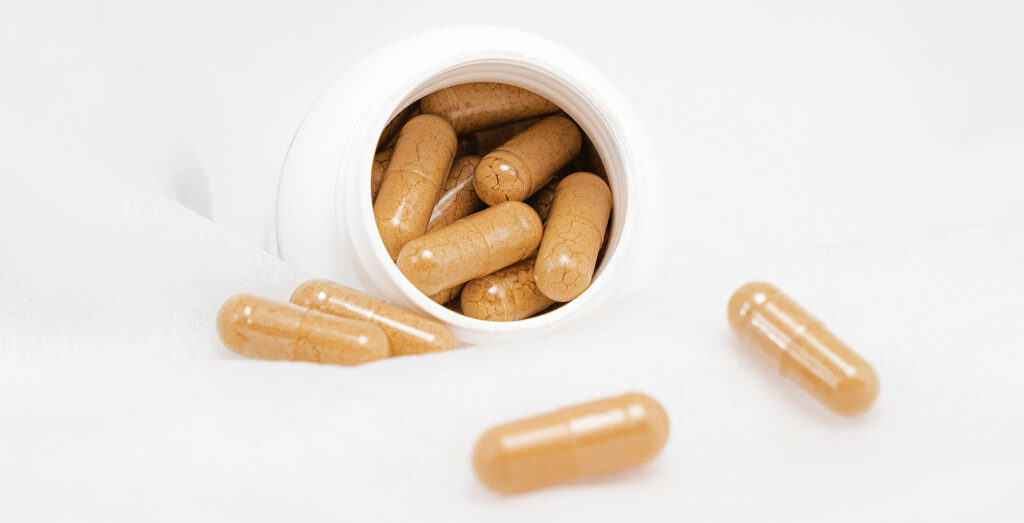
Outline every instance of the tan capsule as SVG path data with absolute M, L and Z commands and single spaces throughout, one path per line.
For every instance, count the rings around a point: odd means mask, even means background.
M 478 145 L 478 150 L 480 154 L 487 154 L 516 135 L 524 131 L 539 121 L 539 117 L 511 123 L 492 129 L 479 131 L 474 134 Z
M 565 116 L 556 115 L 544 118 L 536 124 L 484 156 L 476 170 L 474 184 L 477 194 L 486 204 L 493 205 L 506 201 L 523 201 L 548 183 L 559 170 L 578 154 L 581 144 L 581 135 L 575 123 Z
M 390 148 L 394 146 L 394 141 L 399 131 L 409 119 L 421 113 L 417 102 L 415 103 L 401 111 L 391 120 L 387 124 L 379 137 L 376 149 L 379 151 L 385 148 Z
M 305 361 L 346 365 L 357 365 L 389 356 L 389 344 L 384 332 L 371 323 L 338 317 L 303 308 L 289 303 L 282 303 L 251 295 L 242 294 L 231 298 L 221 307 L 217 320 L 217 330 L 222 341 L 232 351 L 247 357 L 274 360 Z
M 392 148 L 388 148 L 375 153 L 371 173 L 371 201 L 375 200 L 377 196 L 392 155 L 395 150 Z M 475 154 L 477 149 L 474 141 L 470 139 L 459 138 L 456 150 L 456 156 L 470 155 Z M 472 176 L 472 170 L 469 175 Z
M 371 201 L 376 200 L 381 185 L 392 155 L 394 150 L 392 147 L 378 152 L 374 156 L 371 171 Z
M 458 134 L 462 134 L 495 127 L 506 123 L 551 113 L 558 111 L 558 107 L 542 97 L 524 89 L 505 84 L 482 82 L 457 85 L 437 91 L 422 98 L 419 104 L 423 113 L 440 115 L 450 121 Z
M 478 197 L 473 186 L 473 180 L 475 169 L 480 160 L 480 156 L 465 156 L 455 159 L 443 185 L 441 194 L 434 208 L 427 226 L 426 232 L 432 232 L 448 225 L 483 208 L 484 204 Z
M 612 195 L 606 183 L 591 173 L 580 172 L 569 175 L 558 184 L 545 227 L 544 237 L 539 250 L 535 269 L 538 289 L 551 299 L 562 302 L 570 301 L 584 292 L 590 285 L 604 238 L 612 204 Z
M 397 266 L 413 285 L 429 296 L 445 289 L 486 275 L 532 255 L 540 243 L 543 227 L 539 218 L 534 210 L 523 202 L 508 202 L 486 209 L 457 221 L 449 226 L 425 235 L 410 242 L 403 248 L 397 260 Z
M 473 454 L 474 469 L 480 481 L 493 490 L 507 495 L 546 487 L 597 474 L 605 473 L 643 464 L 657 456 L 666 444 L 669 431 L 669 420 L 663 407 L 655 400 L 641 393 L 628 393 L 623 395 L 589 402 L 492 428 L 479 439 Z
M 445 305 L 454 300 L 458 299 L 463 289 L 465 284 L 463 283 L 443 290 L 427 297 L 438 304 Z
M 527 318 L 551 306 L 555 302 L 538 291 L 534 278 L 534 268 L 535 258 L 531 257 L 482 278 L 472 280 L 465 285 L 460 300 L 462 313 L 467 316 L 481 320 L 496 321 L 515 321 Z
M 878 377 L 871 366 L 825 328 L 824 324 L 811 315 L 778 289 L 768 283 L 754 282 L 745 285 L 736 291 L 728 303 L 728 318 L 730 326 L 744 344 L 756 350 L 774 364 L 782 375 L 792 380 L 834 412 L 846 416 L 852 416 L 865 412 L 873 403 L 879 392 Z
M 326 280 L 310 280 L 302 284 L 293 292 L 290 301 L 295 304 L 332 315 L 369 322 L 381 329 L 387 337 L 391 348 L 391 356 L 397 356 L 438 352 L 456 348 L 456 341 L 448 328 L 441 324 L 392 305 L 386 302 L 337 283 Z
M 450 125 L 442 118 L 432 115 L 420 115 L 411 119 L 401 130 L 373 208 L 376 222 L 382 240 L 390 256 L 395 259 L 403 246 L 409 241 L 424 234 L 442 185 L 452 164 L 456 148 L 456 136 Z

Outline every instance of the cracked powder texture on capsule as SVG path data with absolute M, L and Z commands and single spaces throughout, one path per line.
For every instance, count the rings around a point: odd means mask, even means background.
M 394 150 L 393 148 L 388 148 L 375 153 L 371 170 L 371 201 L 375 201 Z M 474 141 L 461 138 L 459 137 L 456 150 L 456 157 L 475 154 L 477 149 Z
M 458 85 L 440 90 L 423 97 L 419 102 L 422 113 L 439 115 L 449 120 L 458 134 L 462 134 L 496 127 L 508 123 L 555 112 L 560 109 L 548 100 L 527 90 L 502 83 L 479 82 Z
M 545 118 L 483 157 L 476 170 L 474 184 L 478 196 L 490 206 L 505 201 L 523 201 L 547 184 L 557 172 L 579 153 L 581 145 L 581 133 L 573 120 L 561 115 L 553 115 Z
M 665 446 L 669 433 L 669 418 L 660 403 L 646 395 L 634 392 L 568 407 L 556 411 L 494 427 L 480 437 L 473 452 L 473 467 L 480 481 L 492 490 L 505 494 L 513 494 L 542 488 L 598 474 L 606 473 L 640 465 L 655 458 Z
M 276 360 L 304 361 L 345 365 L 355 365 L 388 357 L 390 353 L 387 337 L 381 329 L 371 323 L 333 316 L 287 303 L 282 303 L 251 295 L 238 295 L 230 299 L 222 306 L 217 318 L 217 331 L 224 344 L 234 352 L 252 358 Z
M 392 356 L 430 353 L 454 349 L 456 345 L 454 337 L 448 328 L 441 324 L 392 305 L 382 300 L 334 282 L 326 280 L 310 280 L 297 287 L 290 299 L 292 303 L 328 314 L 368 322 L 382 329 L 389 342 Z
M 555 302 L 542 294 L 537 288 L 534 278 L 534 269 L 535 257 L 530 257 L 482 278 L 472 280 L 465 285 L 461 297 L 461 310 L 464 315 L 481 320 L 498 321 L 515 321 L 527 318 L 549 307 Z
M 475 169 L 480 160 L 480 156 L 464 156 L 455 159 L 443 185 L 440 196 L 433 210 L 426 232 L 432 232 L 448 225 L 483 208 L 484 204 L 476 194 L 473 184 L 473 180 Z
M 429 115 L 420 115 L 411 119 L 401 130 L 373 208 L 376 224 L 382 240 L 391 258 L 395 259 L 403 246 L 411 240 L 424 234 L 442 185 L 452 164 L 456 148 L 456 136 L 449 123 L 440 117 Z
M 833 334 L 818 320 L 774 286 L 761 282 L 751 282 L 734 292 L 728 304 L 728 319 L 730 326 L 744 344 L 758 352 L 774 364 L 782 375 L 793 381 L 834 412 L 846 416 L 854 416 L 869 409 L 879 393 L 879 381 L 876 373 L 868 363 Z
M 539 246 L 544 227 L 535 211 L 523 202 L 506 202 L 481 211 L 457 221 L 450 225 L 409 242 L 402 250 L 397 260 L 398 267 L 411 283 L 428 296 L 448 288 L 489 274 L 532 255 Z
M 578 172 L 568 176 L 558 184 L 545 226 L 544 236 L 538 254 L 535 270 L 538 287 L 547 296 L 555 301 L 564 302 L 572 300 L 584 292 L 590 285 L 601 248 L 604 240 L 612 205 L 612 195 L 606 183 L 592 173 Z

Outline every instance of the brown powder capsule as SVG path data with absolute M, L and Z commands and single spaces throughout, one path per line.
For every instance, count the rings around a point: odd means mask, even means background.
M 376 199 L 378 193 L 394 150 L 393 148 L 388 148 L 375 153 L 371 173 L 371 195 L 372 201 Z M 476 144 L 473 139 L 469 139 L 459 138 L 456 150 L 456 156 L 476 154 L 477 150 Z
M 544 118 L 531 127 L 484 156 L 476 170 L 474 184 L 478 196 L 490 206 L 505 201 L 523 201 L 549 182 L 557 172 L 579 153 L 581 145 L 581 133 L 573 120 L 561 115 L 555 115 Z
M 436 303 L 444 305 L 454 300 L 458 299 L 463 289 L 465 284 L 462 283 L 428 296 L 428 298 Z
M 305 361 L 346 365 L 355 365 L 388 357 L 389 345 L 384 332 L 374 324 L 329 315 L 287 303 L 281 303 L 251 295 L 238 295 L 228 300 L 221 308 L 217 320 L 217 331 L 225 346 L 237 353 L 252 358 L 276 360 Z
M 457 85 L 437 91 L 422 98 L 419 104 L 423 113 L 440 115 L 449 120 L 458 134 L 462 134 L 495 127 L 506 123 L 551 113 L 558 111 L 558 107 L 542 97 L 524 89 L 505 84 L 482 82 Z
M 758 352 L 774 364 L 782 375 L 792 380 L 834 412 L 846 416 L 853 416 L 864 412 L 870 408 L 879 393 L 879 379 L 871 366 L 825 328 L 824 324 L 811 315 L 778 289 L 768 283 L 754 282 L 745 285 L 734 293 L 728 304 L 728 318 L 730 326 L 744 344 Z
M 374 155 L 371 171 L 371 201 L 376 200 L 381 185 L 392 155 L 394 151 L 392 147 L 379 152 Z
M 551 299 L 562 302 L 570 301 L 584 292 L 590 285 L 604 238 L 612 204 L 612 195 L 606 183 L 591 173 L 580 172 L 569 175 L 558 184 L 545 227 L 545 231 L 538 255 L 535 269 L 538 288 Z
M 480 160 L 480 156 L 465 156 L 455 159 L 443 185 L 440 198 L 434 208 L 427 227 L 426 232 L 432 232 L 448 225 L 483 208 L 484 204 L 478 197 L 473 186 L 473 180 L 475 169 Z
M 619 470 L 645 463 L 657 456 L 666 444 L 669 431 L 669 420 L 663 407 L 654 399 L 638 392 L 621 395 L 566 408 L 492 428 L 479 439 L 473 454 L 473 466 L 480 481 L 493 490 L 507 495 L 550 486 L 593 475 Z
M 425 294 L 431 295 L 453 286 L 486 275 L 532 255 L 540 242 L 544 227 L 534 210 L 523 202 L 507 202 L 483 210 L 460 220 L 442 229 L 427 234 L 408 243 L 402 250 L 397 260 L 397 266 L 413 285 Z
M 478 146 L 478 150 L 480 154 L 485 154 L 490 152 L 516 135 L 524 131 L 539 121 L 541 118 L 532 118 L 530 119 L 511 123 L 492 129 L 479 131 L 474 134 L 476 138 Z
M 382 330 L 387 337 L 391 348 L 391 355 L 396 356 L 444 351 L 456 348 L 456 342 L 451 332 L 443 325 L 389 304 L 384 301 L 331 281 L 325 280 L 310 280 L 300 285 L 293 293 L 290 299 L 291 303 L 336 316 L 369 322 Z
M 373 208 L 376 222 L 382 240 L 390 256 L 395 259 L 403 246 L 409 241 L 422 235 L 425 231 L 442 185 L 452 163 L 456 147 L 456 136 L 448 121 L 433 115 L 420 115 L 411 119 L 401 130 Z
M 537 288 L 534 278 L 534 268 L 535 258 L 531 257 L 482 278 L 472 280 L 466 284 L 461 296 L 461 308 L 464 315 L 481 320 L 496 321 L 515 321 L 527 318 L 551 306 L 555 302 L 542 294 Z

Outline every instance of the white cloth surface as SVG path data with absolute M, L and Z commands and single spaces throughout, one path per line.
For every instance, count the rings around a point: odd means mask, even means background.
M 1016 499 L 1024 463 L 1024 381 L 1020 380 L 1024 324 L 1017 307 L 1024 289 L 1024 37 L 1017 27 L 1020 5 L 861 3 L 852 8 L 747 3 L 562 5 L 510 10 L 503 5 L 389 6 L 326 3 L 86 3 L 0 4 L 0 384 L 0 520 L 306 520 L 321 521 L 724 520 L 1021 520 L 1024 516 Z M 546 340 L 383 361 L 357 368 L 247 361 L 220 346 L 212 321 L 224 298 L 241 291 L 284 299 L 306 275 L 268 255 L 276 175 L 293 129 L 314 97 L 353 59 L 416 28 L 484 20 L 522 27 L 566 44 L 607 72 L 636 103 L 663 155 L 673 220 L 664 286 L 637 290 L 598 317 Z M 634 471 L 512 498 L 490 495 L 473 477 L 468 457 L 476 437 L 492 424 L 629 389 L 647 392 L 664 403 L 673 424 L 669 444 L 657 461 Z M 822 319 L 877 367 L 883 385 L 879 403 L 862 419 L 837 419 L 734 341 L 724 322 L 724 305 L 734 288 L 754 278 L 774 282 Z
M 764 519 L 861 521 L 881 514 L 897 520 L 1010 520 L 1024 516 L 1016 500 L 1024 458 L 1017 448 L 1024 431 L 1021 341 L 1024 331 L 1017 307 L 1024 285 L 1024 230 L 1009 228 L 979 228 L 740 260 L 691 273 L 657 291 L 640 292 L 573 330 L 541 341 L 387 360 L 354 368 L 226 359 L 213 334 L 212 314 L 226 294 L 245 286 L 282 297 L 296 280 L 294 272 L 252 250 L 226 248 L 218 240 L 194 256 L 195 267 L 154 285 L 151 271 L 127 271 L 98 291 L 94 282 L 66 285 L 68 293 L 96 306 L 88 318 L 76 316 L 81 302 L 48 299 L 23 305 L 15 349 L 24 360 L 0 364 L 0 489 L 7 499 L 0 509 L 12 522 L 30 516 L 58 520 L 379 520 L 520 521 L 529 519 L 650 520 Z M 632 471 L 512 498 L 490 494 L 474 479 L 468 458 L 476 437 L 493 424 L 564 405 L 630 390 L 641 390 L 663 401 L 673 424 L 668 446 L 653 463 Z M 733 288 L 754 277 L 774 281 L 820 317 L 877 367 L 883 390 L 874 410 L 853 421 L 833 416 L 734 340 L 724 322 L 724 303 Z M 168 246 L 128 234 L 135 265 L 162 267 Z M 197 231 L 194 217 L 181 215 L 180 229 Z M 143 290 L 137 301 L 110 285 Z

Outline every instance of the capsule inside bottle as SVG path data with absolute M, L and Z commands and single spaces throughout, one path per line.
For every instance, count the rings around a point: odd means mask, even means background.
M 873 367 L 825 328 L 824 324 L 811 315 L 778 289 L 768 283 L 754 282 L 745 285 L 735 292 L 728 305 L 728 318 L 731 327 L 743 343 L 758 352 L 775 365 L 783 375 L 792 380 L 834 412 L 846 416 L 854 416 L 869 410 L 879 393 L 879 381 Z
M 480 438 L 473 453 L 473 464 L 479 480 L 492 490 L 506 494 L 524 492 L 642 464 L 658 455 L 667 441 L 669 426 L 667 414 L 657 401 L 641 393 L 628 393 L 624 395 L 577 405 L 492 428 Z
M 346 365 L 355 365 L 387 357 L 389 353 L 389 343 L 383 331 L 370 323 L 328 315 L 287 303 L 282 303 L 250 295 L 238 295 L 230 299 L 222 306 L 217 319 L 217 331 L 225 346 L 237 353 L 252 358 L 276 360 L 305 361 Z

